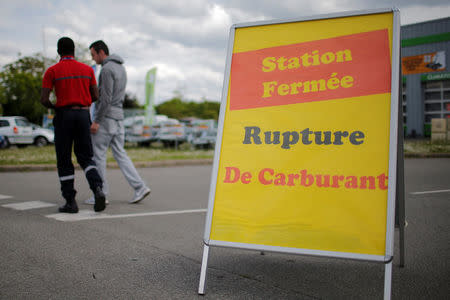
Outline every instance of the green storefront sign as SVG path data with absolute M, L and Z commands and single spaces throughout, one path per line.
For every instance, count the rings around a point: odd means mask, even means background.
M 450 72 L 445 72 L 447 73 L 431 74 L 427 74 L 421 75 L 421 82 L 426 81 L 443 80 L 450 79 Z

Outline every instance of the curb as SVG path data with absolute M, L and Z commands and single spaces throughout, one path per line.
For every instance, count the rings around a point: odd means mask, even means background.
M 450 158 L 450 153 L 406 153 L 405 155 L 404 153 L 404 158 Z
M 213 163 L 213 159 L 188 159 L 184 160 L 165 160 L 161 161 L 139 162 L 135 162 L 134 164 L 136 168 L 145 168 L 168 167 L 179 166 L 202 165 L 208 165 Z M 56 165 L 44 164 L 42 165 L 6 165 L 0 166 L 0 172 L 14 172 L 37 171 L 57 171 Z M 107 168 L 115 169 L 119 168 L 117 163 L 107 163 Z M 77 164 L 74 169 L 81 170 L 81 168 Z

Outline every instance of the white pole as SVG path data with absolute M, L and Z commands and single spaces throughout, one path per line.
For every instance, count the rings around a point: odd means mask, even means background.
M 209 246 L 205 244 L 204 245 L 203 255 L 202 262 L 200 278 L 198 293 L 200 295 L 204 295 L 205 286 L 206 276 L 207 265 L 209 253 Z
M 385 265 L 385 275 L 384 294 L 384 300 L 390 300 L 391 298 L 391 294 L 392 276 L 392 261 L 386 264 Z
M 43 56 L 44 72 L 45 72 L 47 67 L 46 62 L 46 39 L 45 28 L 43 25 L 42 29 L 42 33 L 43 47 Z

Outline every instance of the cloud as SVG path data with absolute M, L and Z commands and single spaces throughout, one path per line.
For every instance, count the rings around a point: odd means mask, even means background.
M 18 52 L 15 52 L 17 48 L 15 44 L 11 42 L 7 41 L 1 44 L 0 45 L 0 65 L 4 65 L 13 62 L 17 57 Z
M 220 101 L 229 32 L 231 24 L 276 19 L 297 18 L 345 11 L 398 6 L 401 11 L 401 24 L 408 24 L 450 16 L 450 3 L 446 0 L 380 0 L 375 2 L 367 0 L 260 0 L 256 1 L 228 0 L 193 0 L 186 2 L 175 0 L 129 0 L 125 1 L 113 0 L 48 1 L 40 0 L 3 1 L 0 13 L 0 31 L 2 42 L 0 49 L 0 65 L 15 61 L 19 52 L 23 55 L 31 55 L 37 52 L 45 52 L 48 57 L 56 57 L 56 41 L 63 36 L 71 36 L 77 44 L 86 47 L 95 40 L 102 39 L 107 43 L 112 53 L 116 53 L 124 58 L 128 74 L 128 90 L 137 95 L 141 102 L 144 100 L 144 80 L 146 72 L 153 67 L 157 66 L 156 102 L 159 103 L 172 97 L 175 90 L 181 91 L 185 98 L 198 101 L 203 98 Z
M 93 19 L 93 13 L 87 9 L 83 6 L 81 6 L 76 9 L 78 10 L 68 9 L 64 9 L 55 17 L 55 21 L 65 28 L 71 28 L 75 32 L 82 34 L 85 34 L 92 30 L 91 26 L 87 20 Z
M 422 4 L 424 3 L 421 3 L 410 6 L 408 6 L 401 10 L 401 25 L 421 22 L 434 19 L 444 18 L 450 16 L 450 5 L 443 5 L 429 6 Z

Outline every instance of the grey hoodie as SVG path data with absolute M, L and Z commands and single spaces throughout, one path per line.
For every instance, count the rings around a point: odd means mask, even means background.
M 119 120 L 123 120 L 124 116 L 123 111 L 123 103 L 125 96 L 125 90 L 127 81 L 127 77 L 125 69 L 123 65 L 123 59 L 117 55 L 111 53 L 102 63 L 102 68 L 99 77 L 99 98 L 95 106 L 95 111 L 94 118 L 96 123 L 101 123 L 105 118 L 109 118 Z

